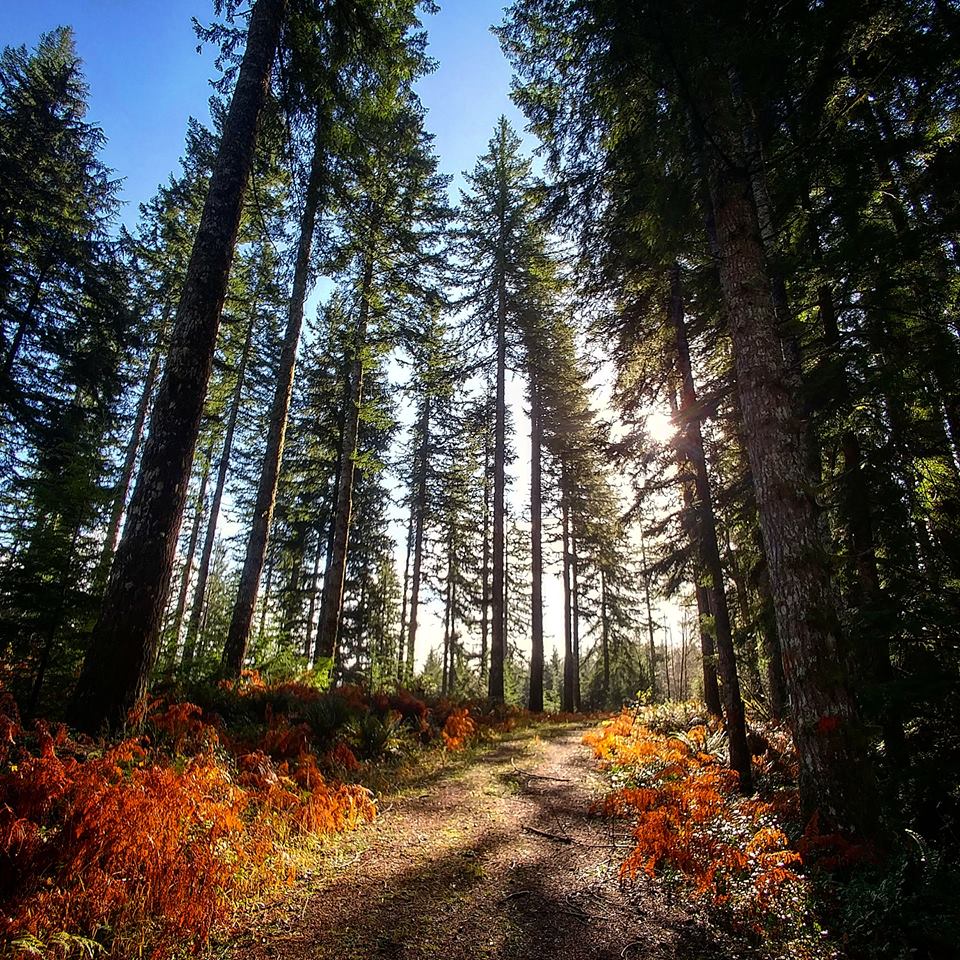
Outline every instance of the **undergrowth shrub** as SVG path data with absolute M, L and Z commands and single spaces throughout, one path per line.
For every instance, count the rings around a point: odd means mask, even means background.
M 454 708 L 447 716 L 441 734 L 445 745 L 448 750 L 460 750 L 476 734 L 477 726 L 466 708 Z
M 74 740 L 62 726 L 51 732 L 43 721 L 24 729 L 10 699 L 0 702 L 0 896 L 3 900 L 0 939 L 13 954 L 53 955 L 92 949 L 94 942 L 113 956 L 137 956 L 149 945 L 154 952 L 175 944 L 201 945 L 215 925 L 229 920 L 238 898 L 263 886 L 292 878 L 292 867 L 282 844 L 298 834 L 328 835 L 355 827 L 376 815 L 371 794 L 361 786 L 326 781 L 314 755 L 304 749 L 278 764 L 264 752 L 244 754 L 233 762 L 221 748 L 216 729 L 200 720 L 199 709 L 192 704 L 152 704 L 146 719 L 147 734 L 107 746 Z
M 955 861 L 920 842 L 908 840 L 884 863 L 866 867 L 841 878 L 826 874 L 813 877 L 819 900 L 833 905 L 836 922 L 851 956 L 889 960 L 911 960 L 922 957 L 950 959 L 956 957 L 960 935 L 960 905 L 955 894 L 960 884 L 960 872 Z
M 0 955 L 58 957 L 83 954 L 160 957 L 201 947 L 215 928 L 229 922 L 239 903 L 266 887 L 293 880 L 294 867 L 288 844 L 302 835 L 327 836 L 348 830 L 376 816 L 372 794 L 357 782 L 378 762 L 413 755 L 426 743 L 458 751 L 474 740 L 536 722 L 533 715 L 483 703 L 457 704 L 443 700 L 430 705 L 408 692 L 371 694 L 356 685 L 327 690 L 311 676 L 268 682 L 250 670 L 238 680 L 201 683 L 151 699 L 129 721 L 138 734 L 113 743 L 74 738 L 64 726 L 22 725 L 13 701 L 0 690 Z
M 350 741 L 356 748 L 359 757 L 368 760 L 395 758 L 400 756 L 404 748 L 402 717 L 393 711 L 385 714 L 371 713 L 364 714 L 352 720 L 347 729 Z
M 690 885 L 693 894 L 724 910 L 736 925 L 759 935 L 791 939 L 798 955 L 817 955 L 819 937 L 812 909 L 809 884 L 801 871 L 802 857 L 787 835 L 797 833 L 799 809 L 797 791 L 776 780 L 777 757 L 755 759 L 756 774 L 764 790 L 759 797 L 745 798 L 737 792 L 737 775 L 723 765 L 720 730 L 703 723 L 671 733 L 659 732 L 647 724 L 648 719 L 662 730 L 671 722 L 700 720 L 698 710 L 670 705 L 620 715 L 584 737 L 612 778 L 614 789 L 595 805 L 596 814 L 613 817 L 628 817 L 633 820 L 632 847 L 620 866 L 621 877 L 634 880 L 640 873 Z

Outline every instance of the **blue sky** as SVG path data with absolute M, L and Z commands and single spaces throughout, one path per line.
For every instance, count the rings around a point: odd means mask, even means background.
M 212 0 L 8 0 L 0 4 L 0 45 L 34 45 L 41 34 L 63 24 L 72 26 L 90 89 L 90 120 L 100 126 L 109 140 L 102 158 L 123 181 L 121 196 L 127 203 L 122 216 L 129 225 L 137 218 L 137 204 L 148 199 L 178 166 L 188 116 L 208 121 L 209 79 L 216 77 L 214 49 L 207 45 L 199 55 L 191 18 L 205 22 L 213 17 Z M 457 174 L 471 167 L 485 147 L 502 112 L 522 131 L 524 118 L 509 100 L 510 70 L 489 27 L 502 19 L 503 0 L 448 0 L 437 15 L 424 17 L 432 55 L 440 67 L 417 86 L 428 112 L 427 127 L 435 136 L 443 172 Z

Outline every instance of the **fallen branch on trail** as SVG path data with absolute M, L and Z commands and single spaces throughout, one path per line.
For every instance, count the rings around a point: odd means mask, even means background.
M 518 768 L 512 760 L 511 764 L 516 772 L 527 779 L 536 779 L 557 782 L 569 783 L 573 781 L 569 778 L 564 778 L 538 774 Z
M 526 889 L 513 892 L 501 898 L 500 902 L 501 904 L 506 903 L 513 899 L 528 895 L 532 895 L 534 891 Z
M 526 832 L 548 839 L 558 842 L 567 844 L 571 844 L 575 842 L 572 837 L 557 834 L 541 830 L 524 824 L 521 829 Z

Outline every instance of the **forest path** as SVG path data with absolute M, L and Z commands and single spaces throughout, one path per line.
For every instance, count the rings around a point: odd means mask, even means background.
M 230 948 L 229 955 L 260 960 L 366 960 L 379 957 L 394 960 L 560 960 L 637 960 L 641 958 L 717 958 L 743 956 L 686 899 L 668 899 L 650 883 L 622 886 L 616 872 L 629 827 L 588 816 L 589 804 L 604 788 L 582 739 L 587 726 L 538 729 L 502 743 L 464 767 L 453 765 L 385 807 L 376 822 L 352 835 L 332 853 L 321 853 L 314 874 L 306 876 L 280 905 L 264 912 Z

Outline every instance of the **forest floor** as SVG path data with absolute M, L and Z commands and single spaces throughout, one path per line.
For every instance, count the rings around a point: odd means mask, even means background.
M 604 782 L 582 740 L 584 725 L 528 729 L 469 759 L 455 760 L 399 793 L 384 795 L 378 820 L 314 855 L 301 879 L 278 901 L 261 906 L 229 944 L 221 944 L 221 956 L 265 960 L 358 960 L 377 957 L 392 960 L 553 960 L 653 960 L 745 957 L 749 951 L 712 923 L 708 913 L 681 893 L 671 898 L 662 887 L 642 878 L 633 884 L 621 884 L 617 870 L 628 839 L 628 824 L 589 816 L 590 802 L 603 792 Z

